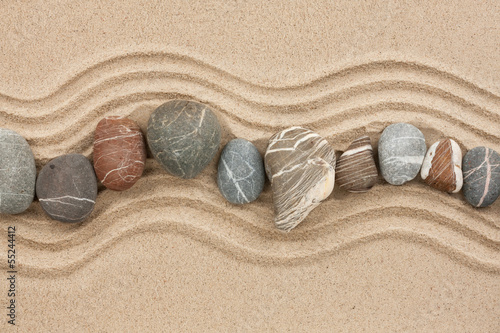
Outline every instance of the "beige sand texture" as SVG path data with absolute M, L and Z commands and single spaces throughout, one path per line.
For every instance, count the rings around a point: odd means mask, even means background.
M 216 189 L 216 159 L 196 179 L 184 180 L 166 174 L 149 155 L 144 175 L 132 189 L 119 193 L 100 187 L 96 207 L 89 219 L 77 226 L 49 220 L 36 200 L 25 213 L 14 216 L 0 215 L 0 300 L 0 332 L 363 332 L 500 332 L 500 201 L 485 209 L 474 209 L 465 202 L 462 194 L 449 195 L 427 187 L 419 178 L 402 187 L 391 186 L 382 180 L 366 194 L 350 194 L 338 189 L 291 233 L 284 234 L 273 227 L 272 196 L 269 183 L 257 201 L 243 206 L 230 205 Z M 226 1 L 4 1 L 0 2 L 0 126 L 15 130 L 27 138 L 35 154 L 38 171 L 50 158 L 73 152 L 92 156 L 93 131 L 99 120 L 108 115 L 127 115 L 145 128 L 149 115 L 158 105 L 172 98 L 193 99 L 212 106 L 224 127 L 223 144 L 236 137 L 248 139 L 263 153 L 270 135 L 295 124 L 317 131 L 341 152 L 358 136 L 369 134 L 375 146 L 386 125 L 404 120 L 423 130 L 428 146 L 445 135 L 455 139 L 464 151 L 483 144 L 500 152 L 500 5 L 498 1 Z M 18 280 L 16 328 L 7 324 L 7 227 L 17 227 Z

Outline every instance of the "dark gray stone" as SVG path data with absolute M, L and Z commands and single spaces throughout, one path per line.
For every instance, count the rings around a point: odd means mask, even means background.
M 473 207 L 486 207 L 491 205 L 500 195 L 500 155 L 495 151 L 489 148 L 483 147 L 477 147 L 467 152 L 463 160 L 463 191 L 466 199 Z
M 176 176 L 188 179 L 196 176 L 208 165 L 218 151 L 220 145 L 221 131 L 216 115 L 205 105 L 196 102 L 183 100 L 174 100 L 163 104 L 152 113 L 148 123 L 147 134 L 148 144 L 155 158 L 165 170 Z
M 405 123 L 396 123 L 385 128 L 379 140 L 378 149 L 380 170 L 385 180 L 392 185 L 401 185 L 415 178 L 419 172 L 427 149 L 423 133 L 413 125 Z
M 265 181 L 265 171 L 262 157 L 255 146 L 250 142 L 243 139 L 233 139 L 224 148 L 221 155 L 218 166 L 218 173 L 217 184 L 222 195 L 230 202 L 236 204 L 241 204 L 248 203 L 255 200 L 259 196 L 263 189 Z
M 0 213 L 11 214 L 17 214 L 26 210 L 30 205 L 33 200 L 35 191 L 36 169 L 34 156 L 26 140 L 18 133 L 9 129 L 0 128 Z
M 63 222 L 69 222 L 73 223 L 80 222 L 87 218 L 93 210 L 97 194 L 97 182 L 95 173 L 91 163 L 86 157 L 80 154 L 66 154 L 58 157 L 48 162 L 41 170 L 36 183 L 36 193 L 42 208 L 51 218 Z

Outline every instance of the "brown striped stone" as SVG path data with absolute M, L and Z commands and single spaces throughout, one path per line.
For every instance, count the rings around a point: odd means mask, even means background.
M 457 193 L 462 188 L 463 180 L 462 172 L 461 168 L 462 164 L 462 156 L 461 149 L 455 141 L 447 138 L 434 143 L 427 152 L 422 165 L 421 172 L 421 177 L 425 183 L 439 190 L 451 193 Z
M 313 209 L 331 194 L 334 186 L 335 170 L 335 151 L 325 139 L 310 130 L 299 127 L 291 127 L 275 134 L 270 139 L 265 155 L 265 167 L 267 175 L 271 182 L 275 215 L 275 224 L 278 229 L 289 231 L 299 224 L 309 213 Z
M 350 192 L 365 192 L 372 188 L 376 183 L 378 179 L 378 174 L 373 155 L 373 150 L 369 136 L 363 136 L 353 141 L 346 151 L 342 154 L 337 163 L 336 170 L 336 180 L 340 187 Z
M 94 143 L 94 167 L 97 177 L 108 189 L 120 191 L 128 189 L 134 185 L 141 176 L 143 172 L 146 159 L 146 151 L 144 138 L 138 125 L 132 120 L 122 117 L 113 116 L 102 119 L 98 124 L 95 132 Z

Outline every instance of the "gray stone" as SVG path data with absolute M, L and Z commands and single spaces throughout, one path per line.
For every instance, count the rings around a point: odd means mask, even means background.
M 63 222 L 69 222 L 73 223 L 80 222 L 87 218 L 93 210 L 97 194 L 97 181 L 95 173 L 91 163 L 86 157 L 80 154 L 66 154 L 58 157 L 48 162 L 41 170 L 36 183 L 36 194 L 44 211 L 53 219 Z
M 463 160 L 463 191 L 466 199 L 473 207 L 487 207 L 494 203 L 496 199 L 500 196 L 500 155 L 495 151 L 489 148 L 483 147 L 477 147 L 467 152 Z
M 26 140 L 18 133 L 9 129 L 0 128 L 0 213 L 13 214 L 17 214 L 26 210 L 30 205 L 33 200 L 35 191 L 36 169 L 34 156 Z
M 397 123 L 388 126 L 383 132 L 380 138 L 378 147 L 379 161 L 381 172 L 385 180 L 392 185 L 401 185 L 415 178 L 419 172 L 427 150 L 424 136 L 420 130 L 411 124 L 403 123 Z
M 221 155 L 218 166 L 218 173 L 217 184 L 222 195 L 231 203 L 240 204 L 248 203 L 255 200 L 259 196 L 263 189 L 265 181 L 265 171 L 262 157 L 255 146 L 249 141 L 242 139 L 233 139 L 224 148 Z
M 155 158 L 165 170 L 176 176 L 188 179 L 196 176 L 208 165 L 218 151 L 220 145 L 221 131 L 216 115 L 205 105 L 196 102 L 183 100 L 174 100 L 163 104 L 152 113 L 148 123 L 147 134 L 148 144 Z

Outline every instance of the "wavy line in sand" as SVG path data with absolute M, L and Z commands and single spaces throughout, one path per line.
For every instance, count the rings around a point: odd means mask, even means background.
M 270 196 L 269 190 L 265 192 L 262 199 L 244 209 L 226 204 L 215 189 L 196 180 L 189 182 L 177 182 L 171 177 L 166 177 L 160 173 L 148 177 L 147 181 L 133 192 L 139 192 L 146 188 L 150 191 L 138 198 L 136 193 L 131 193 L 129 197 L 124 197 L 117 203 L 113 193 L 107 190 L 99 194 L 98 205 L 89 220 L 78 226 L 65 225 L 67 233 L 63 233 L 64 237 L 59 239 L 55 237 L 47 238 L 53 231 L 44 229 L 43 221 L 48 221 L 50 226 L 54 224 L 39 209 L 33 214 L 39 218 L 27 220 L 24 216 L 14 216 L 12 221 L 22 225 L 30 224 L 28 231 L 36 236 L 18 235 L 18 239 L 30 246 L 52 251 L 59 251 L 88 241 L 96 235 L 91 231 L 97 224 L 100 235 L 105 229 L 113 227 L 113 223 L 101 224 L 102 222 L 125 218 L 139 207 L 169 206 L 173 201 L 180 205 L 185 202 L 193 206 L 207 205 L 226 212 L 237 220 L 244 221 L 240 227 L 247 228 L 263 237 L 269 236 L 282 237 L 282 233 L 273 228 L 268 222 L 272 220 L 271 207 L 270 203 L 264 204 Z M 461 200 L 448 196 L 441 198 L 441 194 L 427 187 L 414 185 L 403 190 L 404 197 L 419 198 L 407 204 L 396 199 L 391 201 L 385 200 L 381 203 L 371 203 L 363 206 L 347 205 L 348 209 L 336 210 L 338 202 L 334 199 L 329 199 L 322 204 L 323 209 L 335 212 L 328 215 L 336 219 L 343 219 L 349 216 L 383 216 L 376 209 L 393 209 L 395 204 L 400 204 L 393 214 L 404 216 L 405 212 L 436 217 L 436 222 L 456 231 L 469 235 L 469 238 L 485 242 L 494 247 L 500 247 L 500 228 L 495 223 L 472 208 L 462 205 Z M 306 236 L 309 238 L 322 232 L 328 232 L 333 225 L 326 219 L 304 228 L 299 228 L 286 236 L 287 241 Z M 392 192 L 387 186 L 383 186 L 367 198 L 374 196 L 391 196 Z M 61 225 L 57 223 L 57 228 L 61 230 Z M 168 184 L 168 191 L 164 189 Z M 355 199 L 351 197 L 343 200 Z M 247 213 L 251 216 L 250 222 Z M 432 208 L 421 208 L 421 206 Z M 435 204 L 440 203 L 439 207 Z
M 182 54 L 164 51 L 154 51 L 150 52 L 132 52 L 114 56 L 89 66 L 72 76 L 53 91 L 44 96 L 30 99 L 24 99 L 0 93 L 0 99 L 8 100 L 12 103 L 55 103 L 57 99 L 68 100 L 70 96 L 78 95 L 82 91 L 88 90 L 88 86 L 92 86 L 93 82 L 101 82 L 118 74 L 142 71 L 154 71 L 172 69 L 176 72 L 189 75 L 193 75 L 213 81 L 223 81 L 226 86 L 243 86 L 245 90 L 258 94 L 264 94 L 272 92 L 290 92 L 289 97 L 293 97 L 299 90 L 303 94 L 317 94 L 320 86 L 323 88 L 328 87 L 332 83 L 338 87 L 339 80 L 349 81 L 350 78 L 362 75 L 365 79 L 367 75 L 384 73 L 389 74 L 393 72 L 402 73 L 407 73 L 406 77 L 417 76 L 431 82 L 439 81 L 438 87 L 446 85 L 471 92 L 475 95 L 479 95 L 483 98 L 498 101 L 500 97 L 459 76 L 418 61 L 406 61 L 391 59 L 379 59 L 351 64 L 318 78 L 300 84 L 277 87 L 262 85 L 245 80 L 222 69 L 201 60 Z
M 3 103 L 3 107 L 7 110 L 2 111 L 5 117 L 16 116 L 25 123 L 44 122 L 55 120 L 60 121 L 73 115 L 81 116 L 81 112 L 77 112 L 78 108 L 91 109 L 84 104 L 94 100 L 102 100 L 109 96 L 123 95 L 123 91 L 128 91 L 130 95 L 138 91 L 149 92 L 166 85 L 183 84 L 189 84 L 228 96 L 236 100 L 257 108 L 284 108 L 290 111 L 300 112 L 306 106 L 312 106 L 324 104 L 333 99 L 338 100 L 367 91 L 386 90 L 390 88 L 415 92 L 424 92 L 429 95 L 437 96 L 465 107 L 474 108 L 479 113 L 487 116 L 492 114 L 489 109 L 497 110 L 497 101 L 488 104 L 480 101 L 467 101 L 470 95 L 460 96 L 447 91 L 439 86 L 434 86 L 421 82 L 408 80 L 404 74 L 394 77 L 382 78 L 388 74 L 382 71 L 377 77 L 361 78 L 357 81 L 342 85 L 336 84 L 326 91 L 324 86 L 316 87 L 320 94 L 306 95 L 301 95 L 299 91 L 294 91 L 292 95 L 283 97 L 280 93 L 273 92 L 273 88 L 269 88 L 260 94 L 250 94 L 244 89 L 236 89 L 232 86 L 226 87 L 222 86 L 219 80 L 212 82 L 208 80 L 189 75 L 172 72 L 162 72 L 146 71 L 122 74 L 118 74 L 98 84 L 87 91 L 82 91 L 73 99 L 65 100 L 64 105 L 45 107 L 39 103 L 28 108 L 18 108 L 14 105 Z M 36 114 L 20 115 L 36 107 Z M 47 115 L 52 115 L 51 120 L 47 119 Z M 281 103 L 276 103 L 282 99 Z M 0 106 L 2 105 L 0 97 Z
M 186 85 L 180 85 L 176 87 L 168 86 L 171 91 L 151 89 L 137 89 L 130 93 L 124 94 L 105 93 L 102 99 L 87 100 L 86 105 L 65 110 L 56 110 L 49 116 L 44 116 L 39 119 L 26 119 L 18 115 L 4 115 L 4 124 L 12 126 L 21 123 L 26 127 L 26 131 L 37 129 L 36 134 L 32 134 L 32 139 L 40 140 L 49 136 L 64 135 L 68 136 L 68 129 L 78 129 L 87 124 L 95 125 L 100 118 L 110 114 L 123 115 L 130 114 L 130 104 L 155 100 L 159 104 L 165 100 L 173 98 L 188 98 L 200 100 L 212 105 L 227 116 L 238 117 L 240 121 L 245 122 L 250 126 L 255 123 L 266 124 L 267 128 L 282 126 L 292 115 L 300 122 L 305 122 L 312 115 L 317 119 L 321 113 L 329 116 L 341 113 L 345 110 L 353 109 L 382 102 L 389 103 L 397 103 L 420 106 L 424 109 L 432 109 L 443 114 L 447 114 L 460 121 L 472 121 L 476 127 L 481 128 L 488 124 L 500 124 L 500 112 L 487 112 L 475 106 L 465 106 L 429 93 L 420 88 L 407 89 L 411 84 L 396 83 L 378 83 L 360 86 L 341 98 L 337 94 L 331 95 L 324 99 L 302 104 L 293 104 L 282 107 L 256 107 L 241 101 L 234 97 L 211 91 L 204 91 L 204 88 L 198 89 L 184 89 L 184 91 L 196 91 L 196 96 L 178 94 L 175 90 L 181 91 Z M 57 122 L 58 128 L 46 126 Z M 294 109 L 302 111 L 295 115 Z M 274 116 L 269 119 L 270 111 Z M 224 110 L 238 110 L 234 112 Z
M 6 124 L 21 124 L 40 134 L 35 138 L 39 148 L 56 139 L 63 148 L 81 148 L 89 154 L 92 138 L 82 133 L 92 133 L 98 118 L 108 114 L 130 115 L 130 104 L 142 105 L 182 96 L 177 91 L 187 91 L 191 98 L 207 102 L 224 115 L 234 132 L 250 127 L 258 131 L 256 138 L 261 139 L 290 124 L 291 118 L 302 125 L 325 131 L 335 128 L 331 124 L 344 130 L 332 136 L 337 137 L 362 130 L 360 123 L 370 125 L 378 122 L 385 109 L 391 109 L 390 119 L 394 122 L 394 110 L 404 115 L 422 113 L 433 121 L 433 127 L 452 124 L 452 135 L 465 131 L 496 144 L 500 142 L 497 129 L 500 125 L 499 101 L 500 97 L 454 75 L 422 64 L 390 60 L 372 62 L 349 67 L 318 79 L 299 85 L 284 87 L 269 87 L 253 84 L 215 67 L 188 57 L 164 53 L 136 53 L 113 58 L 89 67 L 72 78 L 47 96 L 28 100 L 0 94 L 0 116 Z M 43 243 L 29 236 L 20 237 L 20 242 L 33 250 L 32 256 L 38 264 L 21 264 L 21 269 L 29 274 L 67 274 L 89 262 L 101 252 L 127 237 L 155 229 L 164 232 L 179 232 L 235 256 L 259 263 L 292 264 L 323 257 L 366 242 L 389 237 L 427 244 L 466 265 L 499 274 L 498 246 L 499 242 L 498 227 L 492 220 L 463 207 L 457 210 L 462 219 L 455 221 L 456 213 L 438 211 L 446 208 L 444 203 L 435 208 L 427 209 L 417 206 L 389 206 L 346 212 L 334 222 L 323 219 L 313 226 L 309 223 L 292 235 L 283 236 L 264 223 L 272 218 L 261 219 L 265 206 L 254 205 L 250 213 L 254 218 L 249 220 L 233 209 L 228 215 L 220 199 L 212 198 L 210 202 L 200 199 L 194 202 L 212 215 L 205 218 L 213 222 L 213 213 L 217 216 L 217 224 L 187 223 L 188 219 L 149 222 L 143 225 L 114 223 L 96 232 L 89 227 L 103 219 L 122 214 L 123 221 L 132 214 L 122 206 L 115 211 L 96 206 L 95 218 L 63 239 Z M 415 221 L 412 226 L 387 223 L 386 213 Z M 46 124 L 62 121 L 64 131 L 56 132 Z M 227 224 L 235 220 L 241 237 L 231 231 Z M 322 204 L 323 209 L 335 209 L 335 199 Z M 149 201 L 157 204 L 169 197 L 156 195 Z M 93 246 L 85 248 L 85 241 L 76 239 L 83 234 Z M 271 238 L 274 251 L 263 251 Z M 371 214 L 368 225 L 360 222 L 366 214 Z M 62 258 L 57 266 L 50 264 L 58 257 Z M 185 203 L 177 202 L 177 206 L 186 211 Z M 146 210 L 140 210 L 137 221 L 145 220 L 140 218 Z M 29 108 L 37 108 L 37 113 L 30 115 Z M 310 246 L 304 249 L 304 241 L 310 241 Z M 426 228 L 422 228 L 423 219 L 428 221 Z M 378 220 L 378 229 L 370 228 Z M 344 238 L 338 239 L 339 232 L 344 232 Z M 168 90 L 157 88 L 169 84 Z M 252 248 L 246 243 L 250 240 L 254 241 Z M 474 221 L 482 221 L 478 226 L 472 225 Z M 224 110 L 239 110 L 235 114 Z M 67 138 L 76 132 L 82 134 Z M 23 221 L 30 225 L 35 221 Z M 174 204 L 166 209 L 175 209 Z M 72 254 L 63 259 L 65 253 Z
M 425 124 L 433 129 L 446 128 L 446 133 L 441 134 L 452 138 L 464 147 L 477 142 L 483 145 L 487 145 L 494 149 L 500 149 L 500 136 L 494 130 L 486 131 L 479 127 L 476 127 L 469 122 L 456 119 L 448 113 L 418 105 L 395 102 L 381 102 L 340 111 L 339 112 L 316 119 L 312 116 L 305 122 L 301 122 L 295 117 L 290 117 L 286 126 L 276 126 L 266 125 L 264 121 L 260 122 L 250 122 L 239 116 L 226 113 L 222 110 L 224 121 L 227 125 L 225 130 L 230 132 L 230 136 L 239 137 L 246 133 L 245 138 L 251 141 L 265 141 L 273 134 L 279 130 L 292 125 L 301 125 L 317 131 L 333 144 L 336 149 L 340 148 L 349 140 L 353 140 L 356 135 L 366 134 L 375 135 L 390 123 L 401 121 L 406 122 L 421 115 L 425 115 Z M 38 165 L 43 164 L 54 157 L 71 151 L 90 156 L 93 144 L 93 132 L 96 124 L 87 123 L 81 128 L 69 128 L 64 133 L 71 136 L 67 140 L 58 136 L 33 140 L 29 139 L 30 144 L 35 153 Z M 463 140 L 464 132 L 468 133 L 467 140 Z M 253 131 L 247 131 L 250 126 Z
M 462 263 L 491 272 L 500 273 L 500 259 L 491 260 L 500 256 L 500 228 L 472 209 L 455 209 L 457 199 L 445 198 L 445 203 L 437 205 L 439 195 L 432 193 L 429 199 L 427 191 L 410 186 L 405 191 L 418 197 L 417 204 L 403 206 L 394 200 L 390 204 L 361 207 L 353 205 L 341 205 L 352 208 L 346 211 L 337 211 L 338 200 L 326 200 L 321 209 L 338 214 L 319 214 L 326 217 L 314 223 L 305 223 L 292 234 L 283 234 L 273 229 L 269 206 L 261 204 L 249 205 L 243 210 L 226 204 L 214 193 L 214 189 L 198 183 L 190 186 L 181 181 L 168 191 L 171 196 L 156 192 L 163 184 L 152 189 L 155 193 L 139 200 L 128 198 L 117 207 L 110 204 L 116 200 L 111 196 L 106 196 L 89 222 L 69 234 L 66 238 L 48 242 L 26 237 L 24 233 L 19 233 L 18 242 L 23 246 L 26 257 L 33 259 L 23 261 L 38 274 L 63 274 L 92 260 L 99 252 L 126 237 L 153 229 L 172 231 L 184 230 L 183 234 L 209 244 L 227 253 L 260 263 L 274 263 L 293 264 L 309 260 L 308 258 L 320 258 L 364 241 L 406 235 L 402 238 L 409 241 L 428 242 L 434 247 Z M 166 216 L 174 216 L 166 220 L 159 220 L 151 224 L 147 217 L 149 210 L 157 210 L 162 206 Z M 159 183 L 155 175 L 142 187 Z M 21 219 L 16 222 L 23 230 L 33 230 L 28 226 L 24 227 Z M 42 269 L 32 262 L 48 264 Z M 387 221 L 387 217 L 397 217 L 399 221 Z M 44 225 L 39 221 L 31 221 L 37 226 Z M 106 226 L 102 221 L 114 221 Z M 386 187 L 382 194 L 390 194 Z M 447 210 L 439 208 L 448 207 L 451 202 L 451 208 Z M 186 215 L 186 210 L 192 210 L 191 214 Z M 49 264 L 57 261 L 60 266 Z M 378 197 L 382 193 L 373 193 Z
M 25 261 L 19 264 L 19 272 L 26 275 L 39 277 L 50 276 L 69 275 L 105 253 L 105 251 L 120 241 L 138 234 L 150 232 L 175 232 L 194 239 L 211 246 L 231 256 L 258 264 L 289 265 L 296 265 L 310 261 L 323 259 L 342 251 L 373 241 L 386 238 L 397 238 L 409 242 L 421 243 L 447 255 L 452 259 L 471 268 L 481 270 L 489 273 L 500 274 L 500 260 L 491 260 L 492 255 L 479 256 L 475 253 L 477 249 L 471 251 L 469 247 L 457 247 L 439 237 L 422 230 L 409 229 L 405 226 L 391 226 L 378 230 L 371 230 L 355 236 L 345 236 L 340 242 L 337 237 L 327 246 L 317 246 L 315 250 L 301 248 L 290 252 L 283 249 L 276 249 L 272 251 L 264 246 L 264 250 L 246 246 L 245 243 L 236 242 L 228 235 L 222 235 L 208 228 L 204 228 L 186 223 L 185 220 L 163 219 L 125 229 L 121 233 L 110 238 L 92 248 L 79 253 L 70 253 L 74 260 L 52 256 L 51 258 L 37 259 L 35 263 Z M 419 225 L 424 225 L 422 220 L 418 220 Z M 375 219 L 369 222 L 374 223 Z M 321 243 L 326 244 L 326 240 Z
M 89 155 L 92 144 L 92 134 L 97 122 L 106 115 L 130 115 L 139 108 L 150 112 L 165 100 L 173 98 L 187 98 L 201 100 L 211 105 L 225 117 L 234 135 L 244 128 L 253 128 L 251 140 L 260 139 L 291 125 L 300 125 L 320 130 L 343 128 L 342 135 L 355 124 L 381 121 L 384 111 L 406 112 L 410 120 L 423 113 L 434 128 L 447 127 L 450 122 L 455 128 L 451 135 L 458 139 L 456 135 L 465 129 L 477 137 L 485 138 L 495 145 L 500 145 L 500 111 L 497 97 L 445 73 L 423 65 L 394 61 L 382 61 L 363 64 L 347 68 L 300 86 L 277 88 L 259 86 L 242 80 L 213 68 L 204 72 L 198 67 L 199 63 L 192 59 L 180 65 L 175 63 L 180 57 L 162 54 L 113 57 L 109 62 L 93 66 L 93 70 L 81 72 L 79 76 L 51 94 L 34 102 L 51 101 L 60 94 L 73 91 L 76 99 L 61 109 L 49 110 L 50 114 L 34 117 L 0 111 L 0 120 L 3 116 L 3 126 L 15 128 L 22 124 L 22 130 L 37 154 L 37 159 L 45 161 L 63 153 L 68 149 Z M 446 81 L 456 87 L 467 87 L 466 91 L 458 91 L 468 97 L 482 95 L 477 105 L 461 97 L 429 84 L 428 74 L 440 78 L 436 84 L 441 84 Z M 173 61 L 170 65 L 185 73 L 153 71 L 157 66 L 162 67 L 163 56 Z M 127 72 L 139 65 L 147 65 L 148 71 L 119 74 L 121 64 Z M 219 76 L 233 79 L 236 88 L 228 88 L 218 81 Z M 75 88 L 80 85 L 91 84 L 95 79 L 99 82 L 82 93 Z M 104 82 L 92 77 L 103 67 Z M 195 76 L 189 73 L 193 66 L 204 75 Z M 176 91 L 188 91 L 193 95 L 181 95 Z M 272 102 L 281 98 L 284 104 L 280 105 Z M 166 84 L 171 92 L 158 88 Z M 36 115 L 40 114 L 40 106 L 36 105 Z M 59 126 L 47 126 L 55 122 Z M 492 102 L 485 107 L 484 101 Z M 7 100 L 12 101 L 11 97 L 3 97 Z
M 146 54 L 139 53 L 115 57 L 90 67 L 68 81 L 59 89 L 45 97 L 33 100 L 34 105 L 14 111 L 1 111 L 6 121 L 37 125 L 63 122 L 65 128 L 76 122 L 81 123 L 94 120 L 103 110 L 113 108 L 113 105 L 125 101 L 134 101 L 139 90 L 148 99 L 156 90 L 157 97 L 166 92 L 154 89 L 165 85 L 165 80 L 178 80 L 179 91 L 196 91 L 201 87 L 211 93 L 217 92 L 236 101 L 238 106 L 242 102 L 252 107 L 249 114 L 254 116 L 256 112 L 268 115 L 265 110 L 270 109 L 276 118 L 275 107 L 287 115 L 292 112 L 315 109 L 320 106 L 362 94 L 386 91 L 392 89 L 405 90 L 420 96 L 415 100 L 422 100 L 421 94 L 437 97 L 460 106 L 466 110 L 473 110 L 474 115 L 496 120 L 500 120 L 500 112 L 496 112 L 500 98 L 450 74 L 424 65 L 391 60 L 367 63 L 347 68 L 302 85 L 278 88 L 261 86 L 247 82 L 228 73 L 190 58 L 177 55 L 160 53 Z M 65 105 L 44 109 L 43 102 L 47 104 L 56 97 L 70 90 L 75 90 L 68 96 L 63 96 Z M 164 58 L 170 60 L 169 65 L 179 72 L 168 72 L 154 71 L 159 66 L 165 66 Z M 32 103 L 31 102 L 0 94 L 0 103 L 3 95 L 4 102 Z M 455 87 L 468 88 L 454 94 L 442 89 L 451 83 Z M 99 82 L 86 90 L 79 89 L 80 81 L 88 83 Z M 431 84 L 428 75 L 439 79 L 436 85 Z M 471 102 L 464 98 L 481 95 L 478 100 Z M 4 109 L 9 110 L 15 106 L 0 104 L 0 110 Z M 197 84 L 199 87 L 186 88 L 185 83 Z M 136 66 L 144 67 L 144 71 L 131 71 Z M 28 110 L 36 107 L 36 113 L 32 116 Z M 42 134 L 48 127 L 40 127 Z M 154 64 L 148 63 L 151 59 L 156 60 Z M 100 76 L 105 77 L 101 83 Z M 125 90 L 130 91 L 123 96 Z M 490 102 L 485 106 L 486 99 Z M 208 71 L 200 70 L 205 67 Z M 281 99 L 282 103 L 275 103 Z M 277 119 L 278 123 L 283 119 Z
M 314 110 L 323 106 L 348 100 L 361 94 L 358 99 L 362 99 L 369 95 L 386 91 L 398 91 L 400 96 L 402 92 L 410 92 L 409 96 L 415 101 L 425 100 L 429 98 L 438 98 L 453 106 L 453 110 L 459 108 L 466 112 L 472 112 L 473 116 L 499 121 L 498 102 L 485 107 L 467 101 L 463 98 L 446 92 L 439 88 L 416 82 L 406 81 L 400 78 L 389 80 L 377 80 L 370 82 L 362 80 L 344 88 L 335 86 L 334 90 L 323 93 L 323 96 L 315 96 L 310 100 L 305 96 L 299 96 L 297 91 L 293 100 L 287 99 L 284 105 L 275 105 L 271 103 L 278 96 L 270 96 L 270 102 L 260 104 L 251 99 L 214 83 L 180 75 L 184 79 L 178 79 L 179 75 L 175 73 L 155 73 L 146 72 L 141 74 L 146 77 L 136 82 L 131 78 L 132 82 L 123 81 L 123 79 L 134 75 L 129 74 L 122 78 L 116 78 L 112 80 L 116 86 L 110 88 L 105 85 L 97 87 L 91 92 L 95 95 L 85 95 L 76 102 L 71 102 L 66 106 L 45 111 L 39 105 L 30 107 L 37 110 L 35 116 L 27 116 L 28 110 L 3 111 L 0 104 L 0 112 L 7 122 L 29 124 L 33 125 L 48 124 L 53 122 L 62 123 L 67 127 L 75 123 L 92 120 L 106 110 L 112 109 L 114 105 L 121 104 L 125 101 L 135 102 L 139 93 L 149 100 L 154 93 L 159 99 L 167 92 L 160 87 L 171 86 L 176 86 L 178 91 L 193 91 L 208 90 L 211 95 L 218 93 L 227 99 L 232 99 L 233 105 L 240 105 L 239 110 L 242 103 L 252 110 L 250 114 L 260 113 L 267 117 L 271 111 L 274 115 L 279 111 L 288 115 L 293 112 L 301 112 L 305 110 Z M 159 79 L 159 75 L 163 75 L 163 79 Z M 325 90 L 321 87 L 317 87 L 321 91 Z M 150 81 L 160 81 L 154 84 Z M 9 110 L 8 104 L 4 109 Z M 128 91 L 125 95 L 123 91 Z
M 324 125 L 334 124 L 332 129 L 349 127 L 362 121 L 363 123 L 379 121 L 382 113 L 388 110 L 408 113 L 410 120 L 421 114 L 427 115 L 428 121 L 435 129 L 450 123 L 462 129 L 454 131 L 459 134 L 464 128 L 478 137 L 485 138 L 495 144 L 500 144 L 500 138 L 496 133 L 500 132 L 500 113 L 484 113 L 473 107 L 467 107 L 427 93 L 422 93 L 420 88 L 415 91 L 395 89 L 391 83 L 378 83 L 378 87 L 370 84 L 358 87 L 354 95 L 346 94 L 345 99 L 335 96 L 309 104 L 293 106 L 310 112 L 291 115 L 291 105 L 273 111 L 273 118 L 266 112 L 259 112 L 263 108 L 245 107 L 238 100 L 223 94 L 214 97 L 213 92 L 206 92 L 206 97 L 198 90 L 194 89 L 202 98 L 165 92 L 138 92 L 119 97 L 105 94 L 113 99 L 104 101 L 98 100 L 97 104 L 86 107 L 83 111 L 76 108 L 77 114 L 72 117 L 66 117 L 67 123 L 58 123 L 58 126 L 49 126 L 38 120 L 30 126 L 16 115 L 14 123 L 9 123 L 9 119 L 5 119 L 3 126 L 15 128 L 19 127 L 18 122 L 22 122 L 22 131 L 35 149 L 42 148 L 55 154 L 46 154 L 37 158 L 47 159 L 62 153 L 62 146 L 69 147 L 74 151 L 88 152 L 92 144 L 92 134 L 97 122 L 106 115 L 121 115 L 128 116 L 138 108 L 151 111 L 166 99 L 179 98 L 204 99 L 225 117 L 233 132 L 246 128 L 253 128 L 255 137 L 271 136 L 274 132 L 291 125 L 300 125 L 319 130 L 328 128 Z M 58 122 L 58 113 L 52 117 L 46 117 L 49 122 Z M 238 110 L 237 114 L 225 110 Z M 93 112 L 83 112 L 90 109 Z

